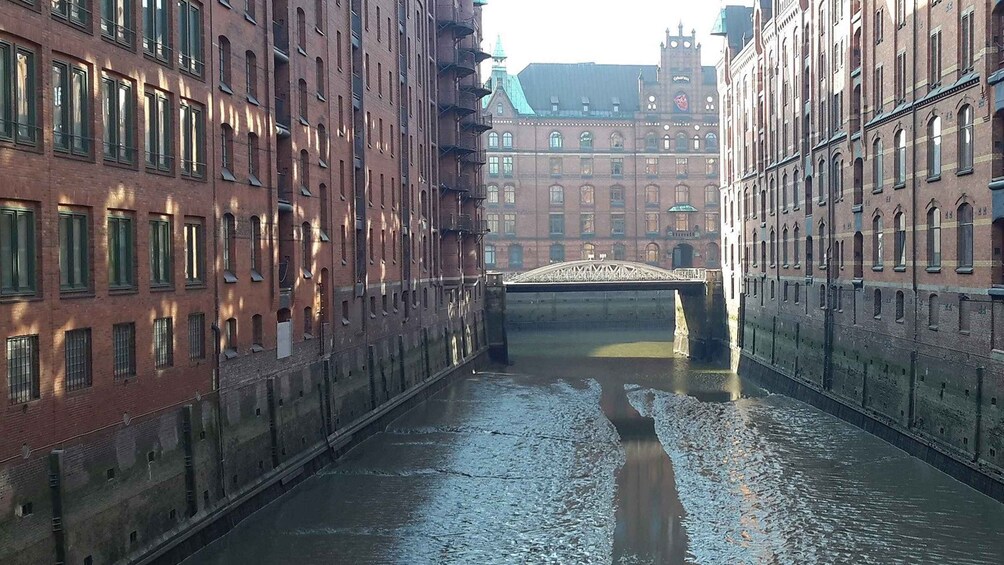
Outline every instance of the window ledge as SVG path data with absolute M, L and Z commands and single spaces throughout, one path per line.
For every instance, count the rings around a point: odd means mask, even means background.
M 941 271 L 941 267 L 928 267 L 924 270 L 929 273 L 940 273 Z
M 238 282 L 238 277 L 230 271 L 224 271 L 223 275 L 224 279 L 224 282 L 230 284 Z
M 905 181 L 903 182 L 898 182 L 892 187 L 896 190 L 903 189 L 906 185 Z
M 236 358 L 238 356 L 238 352 L 234 349 L 230 348 L 226 349 L 224 349 L 223 354 L 225 358 L 229 360 L 232 359 Z
M 316 93 L 316 96 L 319 101 L 326 101 L 326 97 L 321 93 L 317 92 L 319 93 Z
M 253 344 L 250 348 L 251 353 L 256 353 L 264 351 L 264 347 L 262 345 L 258 344 Z
M 264 280 L 264 277 L 258 272 L 252 269 L 251 274 L 251 281 L 254 282 L 260 282 Z
M 257 187 L 262 187 L 263 185 L 261 181 L 254 175 L 250 174 L 248 179 L 249 185 Z
M 256 106 L 260 106 L 260 103 L 254 95 L 248 94 L 246 97 L 247 101 L 252 104 Z
M 109 289 L 109 295 L 123 295 L 136 294 L 138 291 L 136 287 L 130 287 L 113 287 Z
M 318 164 L 320 168 L 327 169 L 328 167 L 328 165 L 326 161 L 320 158 Z
M 880 272 L 884 270 L 884 266 L 878 265 L 873 265 L 872 267 L 872 271 L 875 272 Z
M 896 266 L 892 269 L 896 272 L 905 272 L 906 270 L 906 266 L 904 265 L 899 265 L 901 266 Z
M 308 121 L 305 117 L 301 116 L 297 120 L 304 126 L 309 126 L 310 125 Z
M 233 90 L 226 84 L 221 82 L 219 85 L 219 89 L 223 92 L 227 94 L 232 95 L 233 94 Z
M 927 179 L 926 179 L 928 183 L 932 183 L 937 182 L 941 180 L 941 174 L 936 174 L 938 175 L 928 176 Z
M 929 325 L 928 328 L 929 330 L 934 331 L 938 331 L 938 326 L 936 325 Z
M 297 48 L 297 52 L 304 56 L 307 54 L 304 48 L 299 46 Z
M 246 12 L 245 12 L 244 16 L 245 20 L 254 25 L 257 25 L 257 22 L 255 18 L 251 15 Z
M 970 168 L 961 169 L 956 171 L 956 176 L 964 176 L 973 174 L 974 170 L 974 169 L 970 167 Z
M 883 188 L 880 186 L 872 189 L 871 192 L 873 194 L 879 194 L 883 192 Z
M 60 289 L 60 298 L 64 300 L 84 298 L 92 298 L 96 296 L 92 289 Z
M 236 178 L 234 174 L 227 168 L 223 168 L 221 171 L 221 179 L 230 182 L 235 182 Z
M 959 274 L 971 274 L 975 271 L 973 267 L 959 267 L 955 269 L 955 272 Z
M 301 269 L 301 274 L 304 279 L 310 279 L 312 278 L 312 274 L 311 272 L 304 269 Z

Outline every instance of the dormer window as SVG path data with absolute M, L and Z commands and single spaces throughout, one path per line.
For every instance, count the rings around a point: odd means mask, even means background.
M 618 97 L 613 97 L 611 101 L 612 102 L 613 112 L 615 113 L 619 113 L 620 111 L 620 101 Z
M 582 103 L 582 109 L 583 113 L 588 113 L 589 111 L 589 106 L 590 102 L 588 97 L 582 97 L 581 101 Z
M 503 104 L 501 102 L 497 104 L 497 106 L 496 113 L 501 116 L 503 114 L 504 110 Z
M 550 98 L 551 106 L 551 110 L 552 112 L 556 112 L 558 111 L 558 107 L 559 101 L 557 96 L 551 96 Z

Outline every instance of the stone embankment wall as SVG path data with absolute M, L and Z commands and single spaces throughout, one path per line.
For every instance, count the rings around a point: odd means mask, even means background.
M 538 328 L 581 328 L 593 324 L 605 326 L 650 325 L 660 327 L 673 328 L 675 323 L 676 290 L 657 291 L 618 291 L 511 293 L 506 294 L 505 314 L 507 326 L 513 329 Z

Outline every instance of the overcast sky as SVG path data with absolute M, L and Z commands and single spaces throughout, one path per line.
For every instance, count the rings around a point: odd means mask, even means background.
M 507 57 L 509 73 L 517 73 L 531 62 L 646 64 L 659 64 L 659 45 L 664 39 L 667 26 L 675 35 L 682 20 L 685 35 L 694 29 L 702 46 L 702 58 L 705 65 L 716 65 L 721 53 L 722 38 L 709 35 L 723 0 L 616 0 L 612 1 L 582 0 L 489 0 L 483 9 L 484 47 L 491 52 L 500 33 Z M 729 4 L 747 4 L 748 0 L 731 0 Z

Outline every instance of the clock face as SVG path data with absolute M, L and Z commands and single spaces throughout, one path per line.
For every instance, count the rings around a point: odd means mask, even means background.
M 674 97 L 674 102 L 678 111 L 685 112 L 689 111 L 689 102 L 687 94 L 683 92 L 678 92 Z

